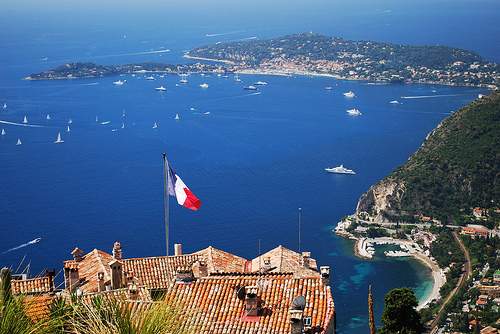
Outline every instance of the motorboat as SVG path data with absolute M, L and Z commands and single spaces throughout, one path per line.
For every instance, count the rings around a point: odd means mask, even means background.
M 157 91 L 167 91 L 167 90 L 164 86 L 161 86 L 154 89 Z
M 352 109 L 348 109 L 347 112 L 348 113 L 352 115 L 362 115 L 362 114 L 358 109 L 354 109 L 354 108 Z
M 349 97 L 353 97 L 356 95 L 351 91 L 350 91 L 346 93 L 343 93 L 344 96 Z

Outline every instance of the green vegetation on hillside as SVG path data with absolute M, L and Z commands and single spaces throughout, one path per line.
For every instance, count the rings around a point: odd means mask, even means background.
M 459 110 L 441 122 L 437 128 L 431 132 L 423 144 L 410 158 L 406 163 L 400 166 L 381 182 L 397 182 L 404 185 L 404 190 L 400 189 L 400 198 L 392 198 L 391 203 L 391 209 L 411 211 L 434 217 L 443 221 L 454 221 L 461 222 L 470 221 L 471 209 L 477 207 L 487 209 L 498 208 L 500 200 L 500 91 L 496 91 L 486 96 L 481 98 Z

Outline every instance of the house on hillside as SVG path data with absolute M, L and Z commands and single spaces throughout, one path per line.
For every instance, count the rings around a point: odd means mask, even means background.
M 336 320 L 334 304 L 329 283 L 329 267 L 321 267 L 319 271 L 316 262 L 308 251 L 300 254 L 280 246 L 252 260 L 248 260 L 226 252 L 210 247 L 191 254 L 183 254 L 180 244 L 175 246 L 175 255 L 167 257 L 156 257 L 127 259 L 122 257 L 122 246 L 117 241 L 111 254 L 95 249 L 85 255 L 78 247 L 72 252 L 73 260 L 64 261 L 65 288 L 63 294 L 69 296 L 73 291 L 84 297 L 102 294 L 118 294 L 123 298 L 136 302 L 152 302 L 162 295 L 172 302 L 181 301 L 181 307 L 187 311 L 197 309 L 199 317 L 196 321 L 204 328 L 198 333 L 312 333 L 334 333 Z

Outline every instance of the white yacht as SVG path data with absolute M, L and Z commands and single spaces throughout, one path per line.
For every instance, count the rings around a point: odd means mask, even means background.
M 150 77 L 146 77 L 146 80 L 154 80 L 156 79 L 152 76 L 148 76 Z
M 164 86 L 161 86 L 154 89 L 157 91 L 167 91 L 167 90 Z
M 248 86 L 244 86 L 244 89 L 247 90 L 257 90 L 257 87 L 253 86 L 255 85 L 252 85 Z
M 198 85 L 202 88 L 207 88 L 210 86 L 208 84 L 205 83 Z
M 118 85 L 123 85 L 124 84 L 126 80 L 123 81 L 119 80 L 114 82 L 113 83 L 113 84 Z
M 332 168 L 326 168 L 325 170 L 330 173 L 347 174 L 357 174 L 352 170 L 348 169 L 342 166 L 344 165 L 342 163 L 341 166 Z
M 354 108 L 352 109 L 348 109 L 347 112 L 348 113 L 352 115 L 362 115 L 362 114 L 358 109 L 354 109 Z
M 65 142 L 61 139 L 61 135 L 59 132 L 58 135 L 57 140 L 53 143 L 62 143 Z
M 346 93 L 343 93 L 344 96 L 349 97 L 353 97 L 356 95 L 351 91 L 350 91 Z
M 267 85 L 267 82 L 260 81 L 256 81 L 258 82 L 253 83 L 253 85 Z

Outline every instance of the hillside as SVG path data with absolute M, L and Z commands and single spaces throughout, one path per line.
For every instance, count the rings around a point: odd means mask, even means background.
M 423 144 L 403 165 L 398 167 L 388 176 L 370 188 L 358 201 L 357 213 L 367 212 L 373 217 L 377 215 L 379 219 L 405 215 L 409 220 L 416 214 L 433 217 L 444 222 L 463 222 L 470 216 L 472 208 L 477 207 L 485 209 L 498 208 L 500 200 L 500 91 L 496 91 L 473 102 L 457 111 L 444 120 L 428 135 Z
M 468 85 L 495 88 L 500 82 L 499 65 L 490 63 L 475 52 L 449 46 L 424 46 L 404 45 L 363 40 L 356 41 L 335 37 L 324 36 L 312 33 L 306 33 L 273 38 L 275 39 L 212 44 L 198 47 L 188 52 L 186 57 L 231 62 L 236 66 L 244 66 L 250 68 L 288 73 L 310 73 L 327 74 L 354 80 L 367 80 L 389 82 L 429 82 L 453 85 Z

